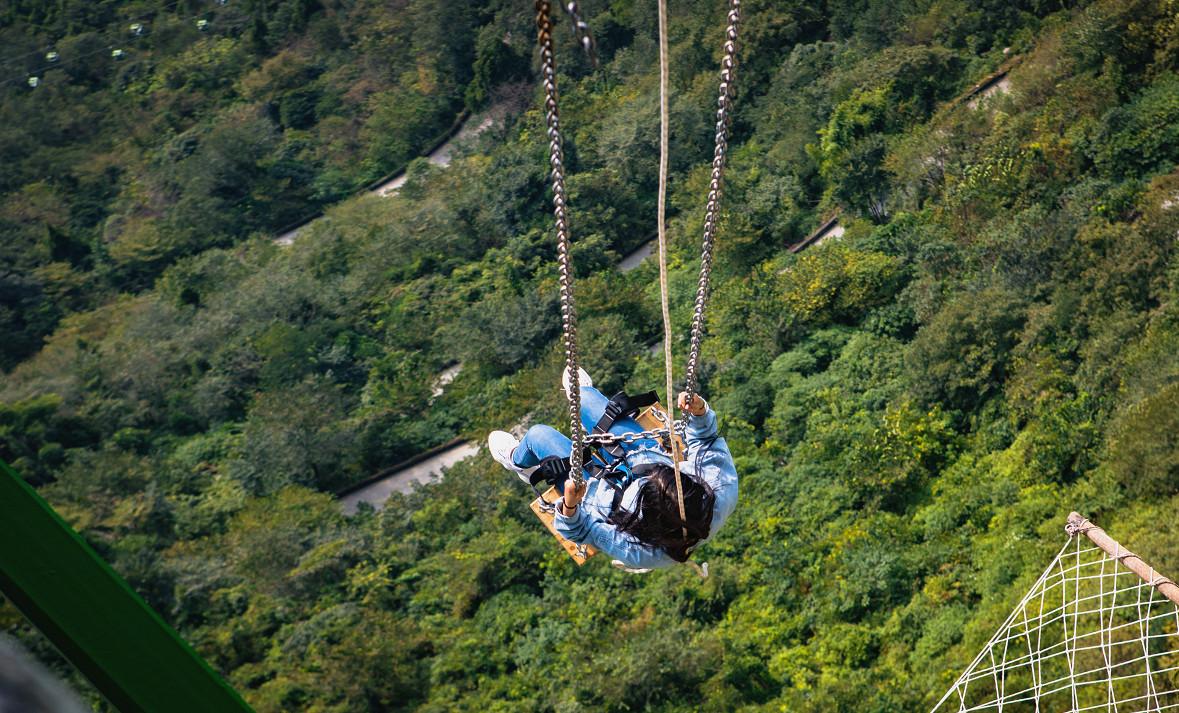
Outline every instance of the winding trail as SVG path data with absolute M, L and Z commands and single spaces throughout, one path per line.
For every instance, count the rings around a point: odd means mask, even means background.
M 622 258 L 618 266 L 618 270 L 625 273 L 637 268 L 648 258 L 653 255 L 657 247 L 657 239 L 651 239 L 641 245 L 633 251 Z
M 447 168 L 452 162 L 456 146 L 481 134 L 493 126 L 501 117 L 502 109 L 493 107 L 484 113 L 467 120 L 454 136 L 437 147 L 425 157 L 430 164 Z M 403 169 L 388 180 L 368 190 L 365 194 L 386 197 L 397 193 L 407 180 L 407 172 Z M 320 218 L 319 216 L 285 231 L 274 238 L 274 242 L 279 245 L 289 246 L 303 229 Z
M 431 164 L 442 167 L 448 167 L 452 160 L 456 144 L 479 135 L 494 125 L 495 119 L 493 115 L 487 115 L 481 117 L 477 124 L 474 119 L 468 120 L 460 130 L 451 138 L 426 156 L 427 161 Z M 404 170 L 397 175 L 368 191 L 368 195 L 388 196 L 397 192 L 408 178 Z
M 350 515 L 356 512 L 361 502 L 366 502 L 379 510 L 394 492 L 407 493 L 417 484 L 427 483 L 441 476 L 444 471 L 457 463 L 478 453 L 481 446 L 476 442 L 464 441 L 427 454 L 423 459 L 414 461 L 356 489 L 341 496 L 340 501 L 344 513 Z M 628 272 L 638 267 L 653 254 L 656 242 L 652 240 L 645 243 L 627 255 L 619 262 L 617 269 L 622 272 Z M 455 364 L 439 374 L 432 387 L 434 398 L 440 396 L 446 387 L 459 373 L 462 364 Z M 373 190 L 380 195 L 388 195 L 404 184 L 404 177 L 399 177 Z M 479 133 L 487 128 L 485 120 L 473 129 Z M 439 160 L 450 160 L 448 154 L 439 156 Z M 652 352 L 661 348 L 657 343 Z
M 461 442 L 442 449 L 429 457 L 400 469 L 383 478 L 370 483 L 341 496 L 339 500 L 344 513 L 350 515 L 356 513 L 360 502 L 367 502 L 379 511 L 385 502 L 394 492 L 407 493 L 417 484 L 429 482 L 438 477 L 449 467 L 479 452 L 480 448 L 478 444 L 471 442 Z

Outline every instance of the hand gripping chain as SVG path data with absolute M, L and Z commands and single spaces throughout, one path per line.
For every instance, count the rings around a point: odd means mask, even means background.
M 578 365 L 575 300 L 573 290 L 573 271 L 570 253 L 571 249 L 566 209 L 566 198 L 562 140 L 559 123 L 557 83 L 552 39 L 551 4 L 548 0 L 536 0 L 535 7 L 541 58 L 541 68 L 545 97 L 545 108 L 549 148 L 555 224 L 558 244 L 557 251 L 566 369 L 569 381 L 568 402 L 572 445 L 571 460 L 571 477 L 579 487 L 585 481 L 582 472 L 582 453 L 585 441 L 585 433 L 580 420 L 580 384 Z
M 557 82 L 552 37 L 551 0 L 536 0 L 535 4 L 549 146 L 555 224 L 558 244 L 557 253 L 566 368 L 569 383 L 568 400 L 572 446 L 571 459 L 571 476 L 579 486 L 585 481 L 582 472 L 582 453 L 586 443 L 611 444 L 669 436 L 670 429 L 666 428 L 623 434 L 586 434 L 580 420 L 580 388 L 575 305 L 565 185 L 563 145 L 560 129 Z M 714 154 L 705 217 L 700 273 L 693 315 L 685 385 L 690 401 L 698 387 L 698 370 L 706 310 L 710 294 L 710 281 L 724 170 L 726 166 L 729 130 L 735 77 L 738 28 L 740 20 L 740 0 L 730 0 L 719 90 Z M 596 55 L 592 38 L 574 0 L 563 7 L 573 20 L 579 43 L 589 54 L 596 65 Z M 676 424 L 676 431 L 682 433 L 689 417 L 686 412 L 681 423 Z
M 698 387 L 698 368 L 705 321 L 705 314 L 710 294 L 710 280 L 716 231 L 718 226 L 723 177 L 727 158 L 728 138 L 734 89 L 738 30 L 740 19 L 740 0 L 730 0 L 726 36 L 719 89 L 714 155 L 707 201 L 702 245 L 701 266 L 692 322 L 690 344 L 685 377 L 685 388 L 690 403 Z M 686 412 L 683 416 L 685 424 L 689 416 Z

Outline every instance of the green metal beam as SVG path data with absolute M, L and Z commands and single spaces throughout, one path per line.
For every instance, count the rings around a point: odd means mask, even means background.
M 10 466 L 0 462 L 0 591 L 123 713 L 209 713 L 252 711 L 247 704 L 177 633 L 160 618 Z

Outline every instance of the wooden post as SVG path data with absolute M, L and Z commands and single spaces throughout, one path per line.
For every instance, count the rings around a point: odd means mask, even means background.
M 1136 574 L 1144 581 L 1154 587 L 1165 597 L 1179 606 L 1179 585 L 1156 571 L 1137 555 L 1121 546 L 1104 531 L 1076 512 L 1071 512 L 1064 530 L 1071 536 L 1084 535 L 1102 550 Z

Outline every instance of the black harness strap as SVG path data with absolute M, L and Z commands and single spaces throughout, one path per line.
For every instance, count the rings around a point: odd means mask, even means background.
M 605 433 L 620 418 L 636 416 L 642 408 L 655 404 L 658 400 L 658 395 L 654 390 L 640 394 L 630 396 L 623 392 L 616 393 L 610 400 L 604 410 L 603 415 L 593 429 L 593 433 Z
M 625 452 L 620 443 L 600 446 L 600 452 L 588 445 L 583 452 L 582 461 L 589 477 L 601 479 L 614 490 L 611 511 L 616 510 L 620 504 L 626 487 L 632 479 L 625 476 L 638 476 L 653 467 L 649 465 L 630 468 L 625 459 Z M 633 396 L 620 391 L 610 399 L 602 416 L 592 429 L 594 434 L 607 433 L 617 420 L 624 418 L 634 418 L 642 408 L 658 403 L 658 396 L 655 390 Z M 550 456 L 543 459 L 528 479 L 535 490 L 542 482 L 555 486 L 561 491 L 570 474 L 571 466 L 569 457 Z
M 655 390 L 632 396 L 620 391 L 613 396 L 605 407 L 603 415 L 595 425 L 592 432 L 596 434 L 607 433 L 617 420 L 624 418 L 632 418 L 638 414 L 641 409 L 654 404 L 658 402 L 658 396 Z M 624 460 L 624 451 L 619 443 L 602 446 L 602 450 L 616 462 Z
M 542 460 L 535 470 L 530 476 L 529 480 L 534 489 L 542 482 L 558 487 L 559 490 L 563 490 L 563 485 L 569 476 L 571 466 L 569 457 L 549 456 Z

